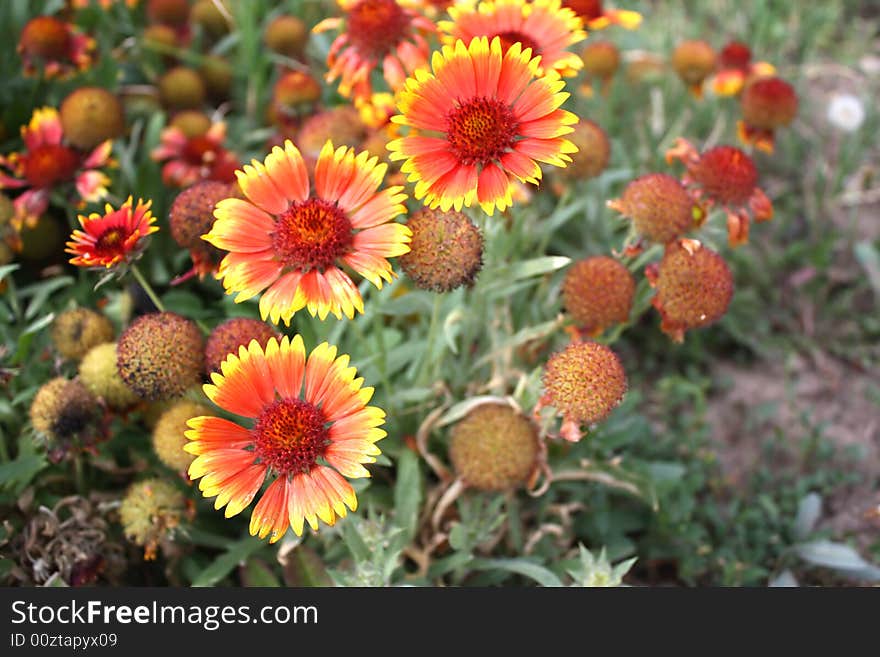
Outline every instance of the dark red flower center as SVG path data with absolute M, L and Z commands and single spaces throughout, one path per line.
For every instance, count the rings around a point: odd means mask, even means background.
M 188 139 L 182 150 L 182 157 L 190 164 L 197 166 L 204 164 L 209 164 L 217 158 L 218 147 L 216 142 L 204 136 L 199 136 Z
M 59 183 L 72 179 L 81 161 L 81 157 L 73 150 L 65 146 L 54 144 L 44 144 L 28 152 L 25 157 L 24 168 L 24 176 L 31 185 L 36 188 L 44 188 L 51 187 Z
M 67 24 L 56 18 L 49 16 L 40 16 L 29 21 L 22 31 L 21 40 L 21 48 L 26 54 L 50 60 L 60 60 L 69 57 L 69 52 L 72 40 L 70 30 Z
M 303 202 L 294 203 L 277 219 L 272 237 L 277 258 L 287 266 L 307 271 L 314 268 L 322 270 L 332 265 L 337 258 L 348 252 L 353 242 L 352 225 L 345 213 L 335 203 L 317 198 L 310 198 Z
M 751 59 L 751 52 L 748 46 L 739 42 L 729 42 L 721 51 L 720 56 L 721 68 L 735 69 L 747 72 L 749 68 Z
M 279 400 L 265 408 L 259 417 L 252 431 L 254 437 L 255 453 L 262 462 L 275 470 L 281 475 L 305 473 L 309 472 L 326 450 L 330 442 L 328 423 L 321 409 L 306 401 L 296 398 Z
M 347 19 L 347 32 L 350 43 L 361 52 L 369 56 L 379 58 L 392 51 L 406 36 L 411 22 L 410 17 L 395 0 L 362 0 L 350 9 Z
M 481 97 L 470 100 L 451 111 L 447 117 L 447 138 L 453 152 L 463 165 L 486 164 L 496 160 L 511 149 L 516 139 L 519 124 L 510 107 L 494 98 Z
M 497 33 L 497 35 L 501 41 L 502 51 L 505 52 L 516 43 L 519 42 L 523 51 L 530 47 L 532 52 L 532 57 L 539 55 L 540 51 L 538 47 L 538 43 L 528 35 L 516 30 L 510 30 Z
M 126 231 L 119 227 L 113 227 L 108 229 L 98 237 L 95 243 L 95 250 L 100 256 L 111 255 L 120 252 L 124 247 L 124 243 L 127 237 Z

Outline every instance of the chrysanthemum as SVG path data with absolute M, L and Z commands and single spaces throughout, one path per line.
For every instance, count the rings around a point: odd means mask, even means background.
M 145 246 L 144 238 L 160 229 L 152 223 L 155 219 L 150 212 L 151 201 L 144 202 L 139 200 L 135 207 L 130 196 L 116 211 L 108 203 L 105 207 L 105 214 L 92 213 L 87 217 L 82 215 L 78 217 L 83 230 L 74 230 L 65 250 L 76 257 L 70 259 L 71 264 L 84 267 L 103 267 L 107 269 L 134 260 Z
M 582 18 L 586 26 L 592 30 L 600 30 L 615 24 L 627 29 L 637 29 L 641 23 L 643 17 L 636 11 L 605 8 L 602 0 L 563 0 L 563 6 L 571 9 Z
M 448 46 L 460 39 L 466 44 L 476 37 L 500 38 L 502 51 L 508 50 L 515 43 L 521 43 L 521 50 L 531 49 L 531 56 L 541 56 L 539 72 L 553 70 L 565 77 L 574 76 L 583 66 L 583 62 L 579 56 L 565 49 L 586 38 L 582 20 L 570 9 L 562 7 L 561 0 L 482 0 L 464 0 L 449 7 L 448 12 L 451 20 L 438 22 L 438 26 L 444 33 L 443 40 Z
M 151 156 L 155 161 L 165 162 L 162 168 L 163 181 L 168 185 L 179 187 L 187 187 L 201 180 L 211 180 L 230 183 L 235 181 L 234 171 L 240 166 L 236 156 L 225 148 L 226 126 L 224 122 L 214 122 L 204 134 L 188 136 L 178 127 L 172 125 L 162 131 L 160 145 L 152 151 Z
M 392 220 L 406 211 L 402 203 L 406 198 L 399 186 L 377 191 L 388 167 L 370 154 L 342 146 L 335 150 L 329 140 L 320 153 L 314 171 L 314 192 L 310 192 L 309 176 L 301 152 L 288 139 L 283 148 L 275 147 L 262 164 L 256 160 L 235 173 L 246 200 L 232 198 L 219 201 L 214 212 L 216 221 L 204 239 L 220 249 L 231 251 L 221 262 L 219 272 L 228 293 L 237 293 L 236 303 L 264 292 L 259 303 L 262 318 L 289 324 L 292 315 L 303 308 L 323 320 L 328 315 L 353 317 L 355 310 L 363 312 L 361 293 L 339 265 L 346 265 L 381 289 L 383 280 L 390 282 L 394 274 L 387 259 L 409 252 L 410 229 Z
M 700 154 L 686 139 L 678 138 L 675 147 L 666 153 L 667 163 L 679 158 L 686 167 L 687 173 L 683 181 L 707 210 L 716 205 L 726 212 L 729 241 L 731 246 L 740 246 L 748 241 L 750 220 L 752 216 L 756 221 L 766 221 L 774 217 L 771 201 L 757 185 L 758 177 L 757 169 L 751 157 L 738 148 L 724 145 L 715 147 Z
M 254 508 L 250 523 L 250 533 L 274 542 L 283 537 L 289 525 L 300 536 L 306 521 L 316 531 L 319 519 L 329 526 L 358 507 L 355 492 L 345 478 L 370 477 L 363 464 L 373 463 L 380 451 L 374 444 L 387 435 L 380 427 L 384 423 L 385 411 L 367 404 L 374 390 L 364 386 L 346 355 L 337 356 L 336 348 L 322 342 L 306 357 L 301 335 L 292 338 L 270 339 L 264 350 L 255 340 L 222 362 L 222 373 L 212 374 L 213 383 L 203 387 L 210 400 L 225 411 L 252 420 L 250 428 L 222 418 L 201 416 L 189 420 L 187 451 L 197 456 L 187 471 L 192 479 L 201 479 L 199 487 L 205 497 L 216 497 L 215 508 L 225 507 L 226 518 L 238 514 L 250 504 L 267 478 L 273 479 Z
M 380 66 L 385 79 L 393 92 L 402 87 L 408 74 L 427 64 L 430 47 L 425 37 L 437 29 L 430 20 L 401 5 L 395 0 L 338 0 L 340 6 L 346 13 L 345 18 L 337 17 L 325 19 L 313 28 L 315 33 L 342 28 L 342 33 L 331 43 L 327 63 L 329 70 L 326 77 L 328 83 L 340 78 L 339 91 L 342 95 L 368 98 L 372 94 L 371 73 Z
M 775 74 L 775 67 L 767 62 L 760 61 L 756 62 L 752 61 L 752 54 L 750 48 L 746 45 L 735 40 L 725 45 L 719 53 L 718 64 L 718 70 L 711 80 L 711 86 L 715 94 L 722 96 L 737 96 L 748 81 L 761 77 L 771 76 Z
M 112 141 L 105 141 L 89 152 L 83 152 L 66 144 L 58 112 L 53 108 L 45 107 L 34 111 L 30 123 L 21 130 L 25 151 L 0 157 L 0 167 L 5 168 L 11 175 L 0 174 L 0 189 L 26 189 L 14 200 L 15 214 L 12 225 L 19 230 L 24 223 L 33 224 L 48 208 L 51 191 L 67 183 L 74 182 L 79 199 L 92 203 L 106 196 L 109 178 L 98 169 L 108 164 L 112 146 Z
M 577 147 L 561 136 L 570 133 L 578 119 L 573 113 L 559 109 L 569 94 L 561 91 L 565 84 L 554 72 L 538 79 L 539 59 L 516 43 L 503 54 L 500 37 L 495 36 L 490 44 L 487 37 L 475 37 L 467 47 L 461 40 L 434 53 L 432 74 L 423 68 L 407 81 L 407 88 L 399 94 L 398 107 L 401 114 L 392 118 L 393 122 L 411 127 L 409 134 L 388 144 L 392 160 L 406 160 L 400 169 L 415 183 L 415 196 L 433 209 L 460 209 L 478 202 L 490 216 L 496 207 L 502 211 L 511 205 L 514 181 L 537 183 L 542 174 L 538 161 L 564 168 Z
M 78 71 L 87 69 L 91 65 L 95 43 L 93 39 L 80 33 L 73 25 L 52 16 L 45 15 L 32 18 L 22 30 L 17 50 L 23 59 L 25 75 L 35 75 L 40 68 L 46 78 L 71 76 Z

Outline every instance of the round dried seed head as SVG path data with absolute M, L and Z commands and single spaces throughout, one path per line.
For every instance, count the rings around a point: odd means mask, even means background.
M 44 384 L 38 391 L 32 402 L 30 409 L 30 418 L 35 430 L 51 441 L 65 443 L 78 439 L 94 427 L 100 416 L 100 410 L 96 398 L 78 381 L 57 377 Z
M 117 364 L 117 348 L 116 343 L 108 342 L 93 347 L 83 358 L 79 367 L 79 379 L 90 393 L 99 399 L 103 399 L 109 408 L 117 411 L 127 409 L 140 400 L 125 384 L 118 373 Z
M 121 377 L 127 386 L 141 398 L 153 401 L 180 396 L 190 387 L 200 382 L 204 365 L 204 342 L 200 331 L 192 321 L 170 312 L 147 314 L 134 320 L 119 338 L 117 351 L 118 355 L 117 366 Z
M 525 485 L 537 468 L 540 450 L 537 429 L 531 420 L 507 404 L 487 403 L 476 407 L 452 428 L 449 452 L 454 469 L 467 485 L 483 491 L 502 491 Z
M 209 336 L 205 348 L 205 366 L 208 374 L 215 371 L 219 373 L 221 364 L 229 354 L 238 354 L 239 347 L 248 345 L 254 338 L 264 348 L 271 337 L 277 337 L 277 332 L 265 322 L 248 318 L 233 318 L 227 320 L 216 327 Z
M 60 117 L 65 138 L 73 145 L 83 150 L 91 150 L 106 140 L 116 138 L 122 135 L 125 129 L 125 120 L 123 106 L 118 97 L 102 87 L 80 87 L 67 96 L 60 106 Z
M 577 324 L 589 333 L 598 333 L 611 326 L 628 321 L 632 306 L 636 283 L 630 271 L 616 259 L 606 256 L 596 256 L 576 262 L 567 272 L 563 284 L 562 291 L 564 306 Z
M 290 57 L 296 58 L 302 55 L 308 41 L 309 33 L 309 28 L 302 20 L 294 16 L 283 15 L 276 18 L 267 26 L 264 36 L 267 47 L 274 52 Z
M 700 83 L 715 70 L 716 62 L 716 54 L 711 45 L 701 39 L 681 42 L 672 53 L 672 66 L 681 79 L 688 85 L 695 85 Z
M 413 214 L 406 224 L 412 231 L 412 239 L 409 253 L 402 255 L 399 260 L 406 275 L 420 288 L 437 292 L 446 292 L 465 285 L 471 285 L 482 266 L 483 239 L 479 230 L 465 214 L 454 210 L 444 211 L 425 208 Z
M 572 161 L 567 167 L 556 170 L 557 174 L 565 179 L 588 179 L 596 177 L 604 171 L 609 162 L 611 145 L 606 133 L 599 125 L 587 119 L 582 119 L 574 128 L 574 133 L 566 135 L 566 139 L 574 143 L 578 148 L 578 152 L 571 154 Z
M 186 498 L 175 486 L 159 478 L 152 478 L 133 484 L 128 490 L 119 508 L 120 521 L 126 538 L 135 544 L 145 548 L 145 559 L 154 559 L 160 543 L 173 538 L 174 531 L 186 517 Z
M 185 473 L 195 456 L 183 450 L 188 441 L 184 432 L 188 430 L 187 420 L 201 416 L 214 416 L 213 410 L 208 406 L 187 400 L 181 400 L 176 402 L 161 415 L 153 431 L 152 440 L 154 449 L 161 462 L 173 470 Z
M 584 64 L 584 69 L 589 75 L 600 79 L 607 80 L 614 76 L 620 65 L 621 61 L 620 51 L 615 44 L 609 41 L 594 41 L 590 40 L 582 51 L 581 58 Z
M 664 173 L 650 173 L 642 176 L 630 182 L 619 200 L 612 203 L 612 207 L 631 218 L 637 232 L 650 241 L 665 244 L 684 234 L 693 227 L 696 217 L 696 205 L 688 192 L 676 178 Z
M 740 149 L 729 146 L 717 146 L 703 153 L 695 167 L 690 172 L 695 181 L 702 187 L 708 197 L 723 205 L 743 205 L 747 203 L 754 192 L 758 179 L 758 173 L 752 158 Z
M 743 119 L 746 124 L 757 128 L 769 130 L 790 124 L 797 114 L 798 106 L 798 99 L 793 87 L 787 82 L 778 77 L 758 78 L 746 86 L 742 93 L 741 104 Z
M 115 332 L 112 324 L 108 318 L 92 310 L 84 308 L 78 308 L 71 310 L 65 311 L 56 317 L 52 324 L 51 331 L 51 338 L 57 350 L 63 357 L 74 360 L 80 360 L 94 347 L 100 344 L 113 341 Z
M 207 93 L 206 86 L 198 72 L 194 69 L 183 66 L 178 66 L 166 72 L 158 81 L 158 88 L 160 100 L 163 106 L 168 109 L 196 109 L 204 105 Z
M 547 404 L 554 407 L 566 419 L 581 424 L 596 423 L 606 418 L 622 399 L 627 389 L 627 382 L 625 372 L 618 356 L 607 346 L 593 342 L 570 343 L 563 351 L 554 354 L 546 364 L 543 378 Z

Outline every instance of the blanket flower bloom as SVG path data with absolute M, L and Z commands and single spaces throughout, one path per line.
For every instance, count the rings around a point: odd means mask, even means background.
M 718 69 L 711 80 L 711 86 L 714 93 L 720 96 L 738 96 L 743 88 L 750 80 L 775 75 L 775 67 L 767 62 L 761 61 L 753 62 L 750 48 L 741 42 L 731 41 L 723 47 L 719 54 Z
M 95 42 L 92 38 L 82 34 L 71 24 L 52 16 L 44 15 L 31 19 L 22 29 L 17 51 L 22 56 L 24 73 L 28 76 L 36 75 L 41 69 L 46 78 L 65 78 L 86 69 L 91 65 Z
M 66 144 L 58 112 L 53 108 L 45 107 L 35 110 L 28 125 L 22 127 L 21 132 L 25 147 L 25 151 L 0 157 L 0 189 L 25 189 L 14 201 L 15 214 L 13 220 L 13 227 L 19 229 L 26 223 L 32 226 L 48 208 L 51 191 L 67 183 L 74 182 L 79 199 L 88 202 L 98 201 L 106 195 L 109 178 L 98 169 L 108 164 L 112 147 L 112 140 L 104 141 L 88 154 Z M 6 169 L 11 175 L 5 175 L 1 169 Z
M 601 30 L 613 25 L 617 25 L 630 30 L 639 28 L 643 17 L 636 11 L 606 8 L 602 0 L 563 0 L 563 6 L 571 9 L 582 18 L 586 26 L 592 30 Z
M 306 357 L 302 337 L 270 338 L 264 350 L 255 339 L 225 359 L 204 390 L 211 401 L 228 412 L 252 420 L 251 429 L 220 417 L 200 416 L 188 420 L 186 451 L 196 456 L 187 471 L 192 479 L 200 479 L 199 487 L 205 497 L 216 497 L 215 509 L 225 508 L 225 517 L 237 515 L 250 504 L 268 477 L 273 479 L 251 513 L 250 532 L 273 543 L 282 538 L 288 527 L 301 536 L 306 521 L 316 531 L 319 519 L 329 526 L 358 507 L 355 492 L 346 479 L 371 476 L 363 464 L 373 463 L 380 450 L 374 445 L 388 434 L 380 428 L 386 413 L 380 408 L 367 405 L 373 394 L 373 387 L 363 387 L 347 355 L 337 356 L 337 348 L 322 342 Z
M 288 139 L 283 148 L 276 146 L 262 164 L 255 160 L 236 173 L 240 188 L 247 199 L 229 198 L 216 203 L 214 227 L 202 238 L 218 248 L 231 252 L 220 262 L 219 273 L 227 293 L 238 293 L 234 301 L 241 302 L 263 292 L 259 305 L 262 318 L 289 324 L 292 315 L 303 308 L 323 320 L 330 314 L 352 318 L 356 310 L 363 313 L 363 302 L 359 290 L 339 265 L 346 265 L 379 288 L 395 276 L 387 259 L 409 252 L 411 229 L 392 220 L 405 211 L 400 185 L 377 191 L 388 167 L 365 151 L 355 154 L 354 148 L 334 148 L 331 141 L 326 142 L 317 160 L 314 173 L 314 193 L 310 193 L 309 176 L 301 153 Z
M 340 7 L 346 12 L 346 18 L 334 17 L 323 20 L 312 29 L 316 33 L 343 28 L 343 32 L 334 40 L 329 49 L 327 63 L 329 70 L 325 78 L 331 83 L 339 79 L 339 92 L 344 96 L 368 99 L 372 95 L 371 73 L 381 65 L 383 75 L 391 90 L 395 91 L 402 87 L 408 75 L 427 63 L 430 47 L 425 37 L 437 30 L 434 23 L 427 18 L 393 0 L 339 0 Z
M 570 94 L 561 91 L 565 83 L 553 72 L 538 78 L 539 57 L 532 58 L 530 49 L 523 50 L 518 42 L 502 53 L 501 38 L 496 36 L 490 43 L 488 37 L 475 37 L 467 46 L 460 40 L 433 55 L 432 72 L 420 69 L 398 96 L 399 115 L 392 117 L 392 121 L 410 128 L 410 134 L 387 144 L 393 160 L 405 160 L 400 169 L 415 186 L 415 197 L 433 209 L 459 209 L 477 202 L 490 216 L 496 207 L 502 211 L 511 205 L 515 181 L 537 184 L 542 175 L 538 161 L 564 168 L 571 159 L 568 154 L 577 151 L 576 145 L 561 137 L 572 132 L 578 116 L 559 108 Z
M 738 148 L 723 145 L 712 148 L 701 154 L 685 139 L 679 138 L 674 147 L 665 154 L 668 163 L 678 158 L 685 166 L 688 172 L 682 180 L 706 210 L 717 205 L 726 212 L 729 242 L 732 248 L 747 243 L 751 217 L 760 222 L 770 220 L 773 216 L 773 207 L 765 193 L 757 186 L 758 172 L 752 158 Z
M 239 160 L 224 147 L 226 135 L 226 124 L 222 122 L 213 122 L 205 133 L 189 136 L 179 127 L 173 125 L 163 130 L 160 137 L 160 144 L 152 151 L 151 156 L 155 161 L 164 162 L 162 169 L 162 179 L 168 185 L 184 188 L 202 180 L 230 183 L 235 181 L 235 171 L 239 166 Z
M 521 50 L 531 49 L 532 56 L 541 56 L 542 69 L 554 70 L 565 78 L 575 75 L 584 65 L 579 55 L 565 50 L 586 38 L 582 20 L 570 9 L 562 7 L 561 0 L 535 0 L 531 2 L 524 0 L 463 0 L 447 8 L 451 20 L 441 21 L 437 24 L 444 34 L 443 41 L 450 46 L 460 39 L 466 44 L 476 37 L 500 38 L 503 52 L 517 42 L 521 44 Z
M 67 243 L 66 252 L 75 256 L 70 260 L 71 264 L 83 267 L 93 267 L 110 269 L 123 263 L 130 263 L 139 256 L 146 244 L 145 238 L 160 229 L 153 224 L 155 218 L 150 211 L 151 201 L 144 202 L 139 200 L 135 207 L 131 196 L 119 209 L 115 210 L 108 203 L 105 207 L 105 214 L 92 213 L 87 217 L 82 215 L 78 217 L 83 230 L 74 230 L 71 235 L 71 241 Z

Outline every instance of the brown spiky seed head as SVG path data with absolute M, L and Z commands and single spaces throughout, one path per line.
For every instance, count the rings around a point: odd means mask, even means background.
M 51 329 L 51 338 L 57 350 L 63 357 L 74 360 L 80 360 L 93 347 L 106 342 L 112 342 L 115 332 L 112 324 L 108 318 L 92 310 L 84 308 L 77 308 L 60 313 L 54 320 Z
M 701 186 L 708 197 L 723 205 L 745 205 L 754 192 L 758 179 L 757 169 L 751 157 L 738 148 L 721 145 L 704 152 L 690 172 L 695 181 Z
M 151 559 L 155 558 L 159 544 L 172 538 L 175 530 L 187 516 L 186 497 L 172 484 L 159 478 L 152 478 L 133 484 L 128 490 L 119 508 L 120 521 L 126 538 L 135 544 L 145 548 L 145 558 Z
M 229 354 L 238 354 L 239 347 L 248 345 L 250 341 L 256 339 L 263 348 L 272 337 L 277 337 L 277 332 L 265 322 L 248 318 L 231 318 L 216 326 L 208 338 L 205 349 L 205 367 L 208 374 L 215 371 L 219 373 L 221 364 Z
M 596 423 L 606 418 L 622 399 L 627 389 L 626 375 L 621 362 L 617 355 L 607 346 L 594 342 L 577 342 L 569 345 L 563 350 L 553 355 L 546 364 L 543 376 L 547 404 L 554 407 L 565 419 L 581 424 Z
M 596 256 L 576 262 L 567 272 L 563 283 L 562 294 L 565 307 L 576 323 L 589 333 L 597 333 L 613 325 L 627 321 L 631 310 L 636 284 L 632 275 L 627 268 L 616 259 L 606 256 Z
M 297 70 L 293 70 L 285 73 L 276 81 L 273 91 L 273 99 L 282 111 L 290 111 L 302 105 L 314 103 L 320 100 L 322 91 L 320 83 L 309 73 Z
M 663 244 L 668 243 L 691 229 L 696 219 L 696 205 L 685 188 L 676 178 L 664 173 L 650 173 L 642 176 L 630 182 L 615 207 L 625 215 L 631 218 L 637 233 L 651 241 Z
M 219 8 L 215 0 L 198 0 L 192 7 L 190 15 L 190 19 L 194 24 L 198 25 L 210 36 L 214 38 L 222 37 L 230 31 L 230 26 L 226 18 Z M 227 13 L 231 15 L 229 4 L 225 0 L 220 3 L 227 9 Z
M 560 176 L 568 180 L 593 178 L 601 174 L 607 166 L 610 158 L 610 142 L 606 133 L 599 125 L 587 119 L 582 119 L 574 128 L 574 132 L 566 135 L 566 139 L 574 143 L 578 148 L 578 152 L 571 154 L 572 161 L 567 167 L 555 170 Z
M 267 27 L 264 35 L 266 44 L 269 49 L 275 52 L 293 58 L 301 57 L 308 41 L 309 28 L 302 20 L 294 16 L 282 15 L 274 19 Z
M 213 98 L 222 100 L 228 98 L 232 87 L 233 77 L 233 70 L 228 60 L 223 57 L 216 55 L 208 55 L 202 60 L 198 70 L 205 84 L 208 94 Z
M 455 472 L 468 485 L 483 491 L 501 491 L 525 485 L 537 468 L 540 450 L 537 429 L 531 420 L 507 404 L 497 403 L 484 403 L 472 410 L 452 428 L 449 452 Z
M 175 199 L 169 211 L 169 226 L 172 237 L 181 247 L 203 251 L 207 255 L 222 255 L 222 252 L 200 238 L 208 233 L 214 224 L 215 218 L 213 214 L 216 203 L 234 195 L 229 184 L 215 181 L 203 181 L 195 184 L 181 192 Z
M 173 470 L 180 472 L 185 472 L 195 457 L 182 448 L 189 442 L 184 432 L 188 430 L 187 421 L 192 418 L 202 416 L 213 416 L 214 412 L 206 405 L 184 399 L 176 402 L 161 415 L 153 431 L 152 440 L 154 449 L 160 461 Z
M 201 332 L 193 322 L 171 311 L 144 315 L 134 320 L 119 338 L 117 366 L 122 379 L 139 397 L 153 401 L 180 396 L 190 387 L 200 382 L 204 365 L 204 343 Z
M 65 98 L 60 107 L 60 117 L 65 138 L 73 145 L 83 150 L 91 150 L 106 140 L 117 138 L 123 134 L 125 127 L 125 120 L 123 106 L 117 96 L 101 87 L 80 87 Z
M 198 72 L 191 68 L 184 66 L 177 66 L 166 72 L 158 81 L 158 90 L 161 103 L 167 109 L 195 109 L 204 105 L 207 92 L 205 84 Z
M 99 418 L 100 408 L 94 396 L 78 381 L 57 377 L 44 384 L 38 391 L 32 402 L 30 409 L 30 418 L 35 430 L 50 440 L 58 442 L 68 442 L 78 438 L 92 427 Z
M 659 265 L 659 270 L 655 285 L 657 295 L 655 304 L 663 317 L 664 329 L 683 330 L 703 327 L 714 323 L 726 313 L 734 291 L 733 277 L 728 265 L 720 255 L 708 248 L 690 240 L 669 244 Z
M 620 51 L 615 44 L 609 41 L 590 40 L 582 51 L 581 58 L 584 64 L 584 69 L 589 75 L 603 80 L 607 80 L 614 76 L 620 65 L 621 59 Z
M 88 390 L 96 397 L 104 400 L 108 407 L 114 410 L 124 410 L 135 404 L 139 399 L 125 384 L 118 373 L 117 364 L 117 348 L 116 343 L 108 342 L 93 347 L 83 358 L 79 367 L 79 379 Z
M 51 60 L 67 59 L 71 44 L 71 31 L 66 23 L 52 16 L 42 15 L 32 19 L 23 27 L 20 37 L 19 46 L 23 55 Z
M 702 40 L 690 40 L 680 43 L 674 50 L 671 63 L 675 71 L 684 82 L 689 85 L 696 85 L 700 83 L 714 71 L 716 66 L 716 53 L 710 44 Z
M 328 110 L 318 112 L 304 121 L 298 132 L 296 143 L 303 155 L 307 158 L 316 159 L 327 140 L 331 140 L 335 144 L 359 144 L 366 135 L 367 129 L 356 109 L 349 105 L 340 105 Z
M 743 119 L 749 126 L 761 129 L 770 130 L 790 124 L 797 114 L 798 106 L 798 99 L 793 87 L 789 83 L 778 77 L 757 78 L 746 86 L 742 93 L 741 104 Z
M 143 44 L 147 47 L 159 50 L 174 48 L 180 45 L 177 32 L 172 28 L 166 25 L 159 24 L 155 24 L 146 27 L 141 36 Z
M 400 263 L 407 276 L 420 288 L 437 292 L 446 292 L 465 285 L 471 285 L 482 266 L 483 238 L 478 228 L 463 213 L 453 210 L 445 211 L 423 208 L 412 215 L 406 224 L 412 231 L 412 239 L 409 252 L 400 257 Z

